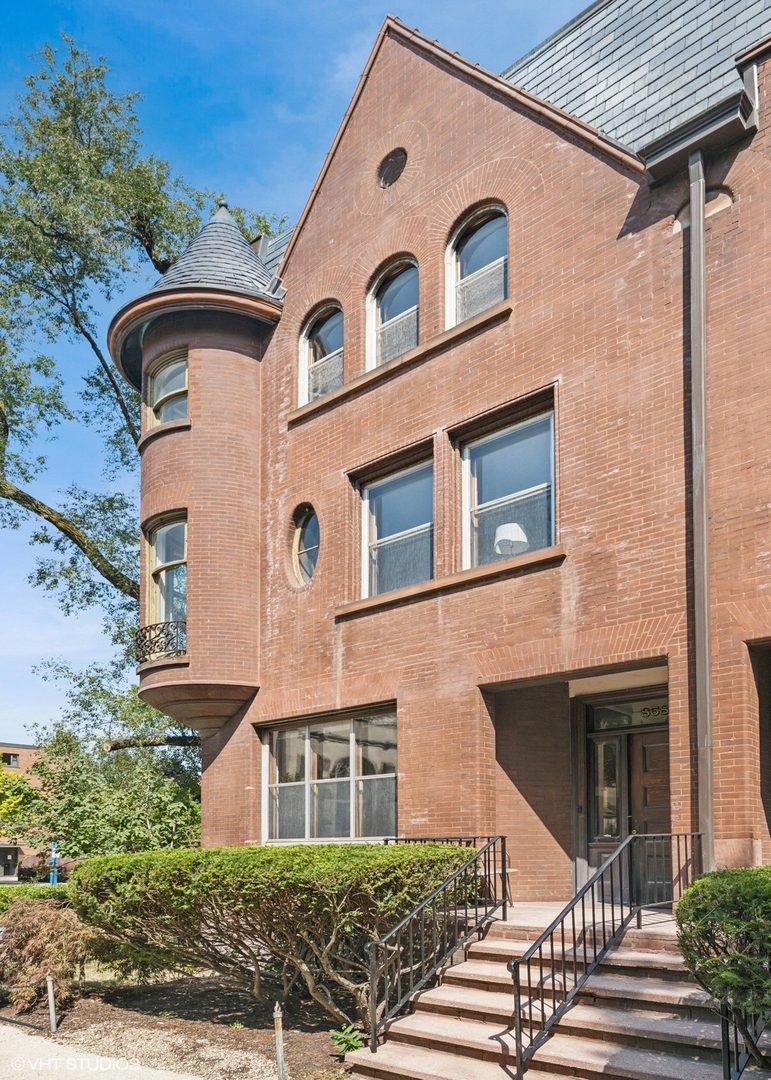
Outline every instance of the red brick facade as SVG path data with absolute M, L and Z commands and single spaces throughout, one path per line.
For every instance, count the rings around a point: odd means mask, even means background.
M 37 756 L 37 748 L 27 744 L 0 744 L 0 769 L 16 774 L 24 774 L 28 773 Z M 13 844 L 6 838 L 0 837 L 0 880 L 11 881 L 16 880 L 20 862 L 26 856 L 35 854 L 33 849 L 19 845 Z M 36 782 L 33 776 L 32 783 Z
M 668 683 L 672 831 L 697 829 L 692 650 L 687 278 L 689 233 L 674 226 L 689 196 L 685 174 L 650 188 L 641 164 L 568 119 L 424 42 L 423 38 L 386 30 L 295 234 L 281 272 L 287 295 L 273 335 L 240 317 L 202 311 L 157 320 L 144 342 L 145 368 L 170 349 L 189 349 L 189 423 L 155 432 L 143 448 L 142 519 L 145 527 L 172 511 L 188 517 L 188 656 L 143 666 L 142 695 L 204 729 L 204 844 L 263 843 L 263 733 L 283 724 L 388 706 L 396 711 L 398 734 L 398 831 L 402 836 L 506 833 L 518 899 L 569 897 L 574 863 L 585 856 L 576 726 L 582 680 L 606 676 L 592 691 Z M 771 642 L 771 446 L 765 296 L 771 237 L 769 135 L 764 124 L 769 65 L 760 64 L 761 128 L 754 138 L 707 162 L 707 188 L 727 191 L 732 204 L 707 220 L 710 563 L 713 666 L 715 833 L 718 863 L 746 864 L 771 858 L 771 713 L 767 643 Z M 473 437 L 552 407 L 555 419 L 556 544 L 475 571 L 462 569 L 462 449 Z M 434 462 L 434 578 L 420 586 L 361 600 L 361 485 L 409 463 Z M 509 299 L 448 332 L 445 319 L 445 258 L 449 240 L 470 211 L 487 202 L 505 208 L 509 229 Z M 371 285 L 388 260 L 408 254 L 419 267 L 419 346 L 382 368 L 366 371 L 366 302 Z M 298 407 L 298 354 L 309 317 L 331 300 L 344 311 L 344 384 L 329 395 Z M 297 583 L 291 555 L 294 513 L 302 504 L 312 504 L 320 523 L 320 559 L 310 584 Z M 399 145 L 407 150 L 408 167 L 392 187 L 379 188 L 375 174 L 383 156 Z

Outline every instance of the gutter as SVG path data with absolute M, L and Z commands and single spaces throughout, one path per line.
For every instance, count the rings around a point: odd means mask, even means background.
M 715 869 L 713 744 L 713 721 L 711 683 L 711 623 L 709 581 L 709 499 L 707 461 L 707 274 L 705 220 L 706 194 L 705 157 L 708 152 L 720 152 L 758 130 L 758 101 L 757 62 L 771 47 L 771 36 L 740 54 L 735 61 L 742 77 L 742 87 L 722 101 L 640 150 L 652 185 L 688 171 L 690 206 L 690 365 L 692 452 L 691 492 L 692 498 L 694 646 L 698 797 L 698 828 L 702 835 L 703 870 Z

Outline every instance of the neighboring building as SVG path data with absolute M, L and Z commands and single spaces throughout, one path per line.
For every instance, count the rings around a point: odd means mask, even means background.
M 17 881 L 19 869 L 23 861 L 26 857 L 35 855 L 33 849 L 12 843 L 6 838 L 0 837 L 0 882 L 4 883 Z M 0 766 L 3 770 L 17 772 L 23 775 L 29 771 L 37 756 L 37 748 L 33 745 L 4 743 L 0 745 Z
M 707 865 L 748 865 L 771 859 L 771 443 L 767 284 L 771 262 L 770 11 L 762 3 L 602 0 L 498 78 L 388 17 L 298 223 L 290 234 L 248 245 L 223 207 L 163 278 L 113 319 L 109 343 L 119 371 L 143 393 L 141 526 L 144 533 L 139 668 L 142 698 L 204 734 L 203 835 L 206 844 L 505 833 L 518 899 L 563 899 L 628 832 L 703 832 Z

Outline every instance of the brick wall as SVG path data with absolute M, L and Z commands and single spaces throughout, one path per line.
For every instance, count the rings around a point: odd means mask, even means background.
M 649 190 L 640 172 L 420 51 L 420 45 L 386 38 L 284 270 L 285 312 L 262 358 L 197 322 L 190 344 L 190 431 L 156 439 L 143 452 L 143 515 L 187 504 L 190 533 L 190 665 L 173 678 L 221 685 L 254 677 L 260 692 L 205 746 L 204 835 L 207 844 L 260 840 L 260 743 L 253 730 L 301 717 L 395 701 L 399 728 L 399 831 L 406 834 L 518 830 L 522 887 L 544 872 L 553 896 L 569 891 L 566 678 L 666 659 L 669 669 L 672 828 L 695 828 L 695 736 L 691 647 L 688 504 L 689 434 L 687 310 L 684 306 L 688 234 L 672 230 L 689 193 L 683 177 Z M 734 205 L 708 221 L 710 448 L 717 836 L 736 860 L 771 852 L 761 787 L 758 694 L 745 641 L 771 638 L 769 583 L 769 449 L 766 315 L 768 140 L 763 130 L 750 145 L 710 164 L 707 185 L 730 189 Z M 341 610 L 360 597 L 361 502 L 354 479 L 418 446 L 435 461 L 435 566 L 444 577 L 461 570 L 460 426 L 510 404 L 513 414 L 544 389 L 554 404 L 558 559 L 439 592 L 417 589 L 400 604 Z M 420 342 L 430 346 L 409 364 L 364 379 L 351 391 L 297 412 L 298 347 L 308 316 L 324 301 L 335 300 L 345 313 L 345 382 L 365 375 L 366 291 L 386 260 L 407 253 L 420 269 Z M 509 301 L 493 320 L 434 341 L 445 329 L 445 249 L 465 212 L 485 200 L 504 205 L 509 216 Z M 322 546 L 313 582 L 300 587 L 292 571 L 290 539 L 295 508 L 310 502 L 319 516 Z M 406 148 L 409 162 L 401 179 L 383 191 L 375 181 L 379 160 L 396 145 Z M 499 698 L 494 728 L 484 695 L 536 676 L 559 685 Z M 150 342 L 152 354 L 188 339 L 168 324 Z M 551 703 L 548 737 L 539 739 L 538 701 Z M 148 672 L 142 685 L 170 678 L 168 672 Z

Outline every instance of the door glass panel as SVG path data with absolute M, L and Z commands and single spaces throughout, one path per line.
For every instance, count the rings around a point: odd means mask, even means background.
M 592 730 L 597 731 L 617 729 L 651 725 L 656 724 L 666 724 L 668 719 L 668 701 L 667 697 L 663 697 L 607 706 L 595 707 L 592 711 Z
M 592 839 L 620 838 L 619 801 L 619 741 L 615 739 L 594 742 L 593 747 L 593 808 Z

